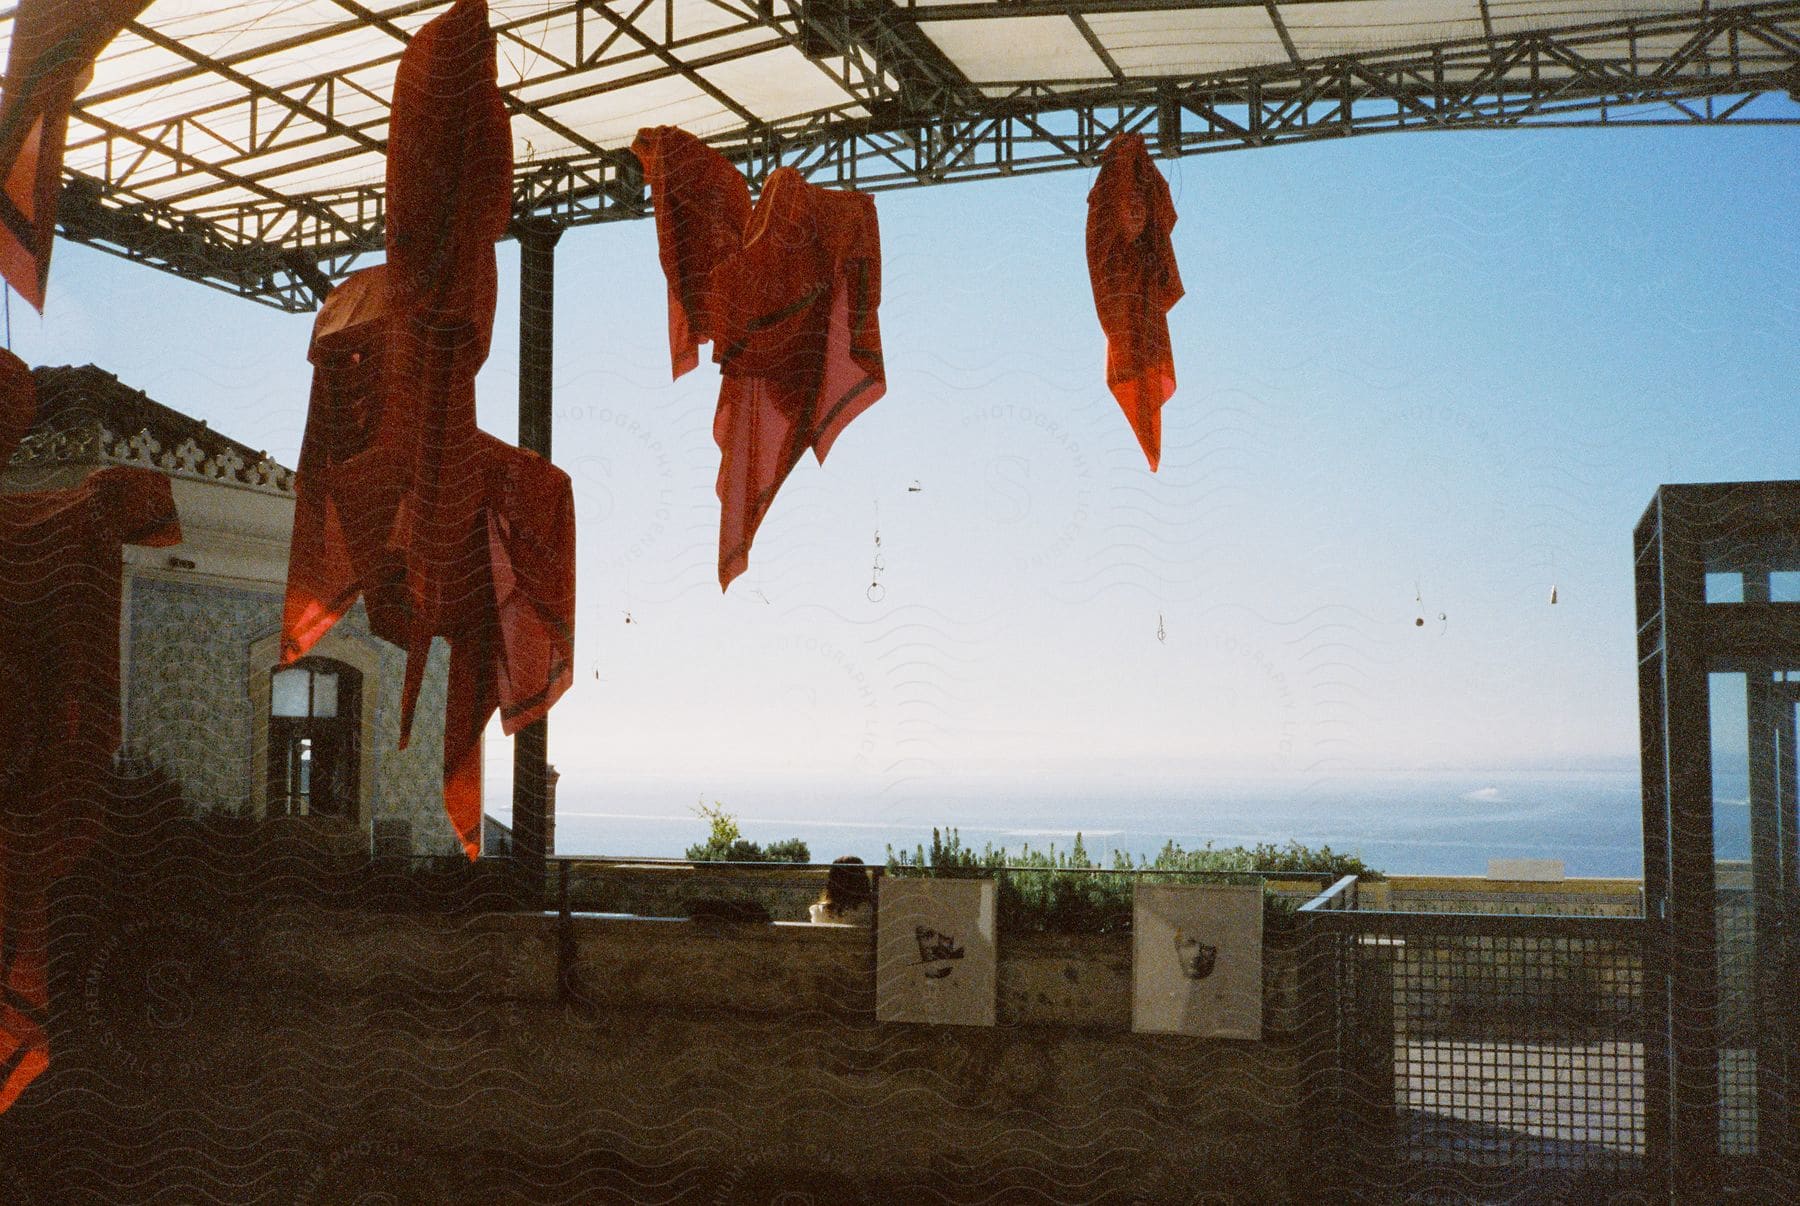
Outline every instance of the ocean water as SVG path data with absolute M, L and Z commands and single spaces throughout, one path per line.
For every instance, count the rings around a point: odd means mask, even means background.
M 1562 859 L 1569 875 L 1638 877 L 1642 873 L 1641 800 L 1636 772 L 1396 773 L 1300 783 L 1250 781 L 1167 789 L 1022 790 L 1015 787 L 946 791 L 927 804 L 884 806 L 877 800 L 822 803 L 816 792 L 765 787 L 719 791 L 747 837 L 762 843 L 795 836 L 806 841 L 816 862 L 851 853 L 871 862 L 885 859 L 888 849 L 929 845 L 932 827 L 957 827 L 965 845 L 1067 849 L 1078 832 L 1091 856 L 1103 858 L 1114 849 L 1150 856 L 1171 840 L 1187 848 L 1297 842 L 1357 855 L 1380 871 L 1405 874 L 1484 874 L 1490 857 Z M 692 812 L 693 793 L 636 786 L 610 793 L 565 777 L 559 793 L 556 847 L 559 853 L 677 857 L 706 836 L 707 823 Z

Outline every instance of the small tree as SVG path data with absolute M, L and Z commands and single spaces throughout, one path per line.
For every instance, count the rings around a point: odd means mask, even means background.
M 721 802 L 715 800 L 710 806 L 701 801 L 693 808 L 696 815 L 709 822 L 710 832 L 706 841 L 686 848 L 686 857 L 692 861 L 763 862 L 783 862 L 808 863 L 811 859 L 809 847 L 802 839 L 792 838 L 773 842 L 766 847 L 744 838 L 736 818 L 725 810 Z

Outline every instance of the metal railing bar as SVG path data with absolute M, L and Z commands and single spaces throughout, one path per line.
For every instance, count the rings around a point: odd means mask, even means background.
M 1615 917 L 1551 914 L 1346 911 L 1321 909 L 1307 912 L 1307 924 L 1330 930 L 1353 934 L 1456 938 L 1461 937 L 1568 937 L 1634 943 L 1641 941 L 1648 919 L 1641 917 Z
M 1349 874 L 1331 884 L 1321 893 L 1299 907 L 1299 912 L 1310 913 L 1326 910 L 1342 909 L 1342 904 L 1334 903 L 1347 896 L 1353 900 L 1359 878 L 1354 874 Z

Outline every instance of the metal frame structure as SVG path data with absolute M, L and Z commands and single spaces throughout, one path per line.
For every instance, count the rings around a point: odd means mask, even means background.
M 1652 934 L 1646 945 L 1645 990 L 1649 1028 L 1646 1085 L 1648 1143 L 1659 1193 L 1680 1201 L 1715 1201 L 1734 1191 L 1785 1201 L 1800 1182 L 1800 1033 L 1794 1018 L 1795 993 L 1800 990 L 1800 887 L 1794 744 L 1800 723 L 1800 602 L 1773 600 L 1771 572 L 1800 572 L 1800 481 L 1661 486 L 1634 532 L 1645 862 L 1645 908 Z M 1712 677 L 1720 672 L 1744 674 L 1749 832 L 1747 883 L 1730 883 L 1715 843 L 1715 767 L 1724 751 L 1714 749 Z M 1736 576 L 1742 587 L 1738 600 L 1709 599 L 1708 575 Z
M 706 137 L 757 182 L 783 163 L 826 185 L 881 190 L 1091 166 L 1115 131 L 1142 131 L 1166 157 L 1401 131 L 1586 126 L 1800 124 L 1800 0 L 1695 6 L 1682 12 L 1506 31 L 1480 0 L 1481 35 L 1426 44 L 1319 52 L 1289 31 L 1308 0 L 951 0 L 705 0 L 715 22 L 694 33 L 677 24 L 675 0 L 549 0 L 528 20 L 497 21 L 503 51 L 530 51 L 537 66 L 507 93 L 516 117 L 556 135 L 573 153 L 552 158 L 523 155 L 514 184 L 519 229 L 557 229 L 646 216 L 649 206 L 636 160 L 620 146 L 601 146 L 559 117 L 559 107 L 663 80 L 685 81 L 727 115 Z M 325 191 L 284 191 L 281 177 L 377 156 L 385 146 L 385 104 L 357 76 L 397 58 L 411 24 L 444 0 L 334 1 L 345 21 L 277 44 L 288 55 L 359 25 L 392 35 L 371 62 L 335 64 L 280 87 L 257 80 L 251 55 L 205 58 L 141 19 L 128 33 L 188 66 L 83 97 L 70 159 L 104 166 L 98 173 L 69 172 L 60 218 L 64 237 L 286 310 L 307 311 L 383 239 L 383 190 L 378 182 Z M 1155 13 L 1174 19 L 1235 9 L 1269 21 L 1286 52 L 1281 61 L 1198 73 L 1154 73 L 1125 69 L 1094 27 L 1103 18 Z M 1067 20 L 1084 37 L 1103 73 L 1062 79 L 974 80 L 931 36 L 960 22 L 984 25 Z M 791 48 L 840 88 L 843 104 L 770 117 L 714 79 L 731 64 Z M 135 98 L 223 78 L 233 95 L 142 127 L 112 117 Z M 531 29 L 553 19 L 573 23 L 575 54 L 551 54 L 530 40 Z M 265 179 L 257 165 L 274 158 L 280 169 Z
M 1307 1122 L 1319 1147 L 1315 1195 L 1358 1201 L 1645 1201 L 1652 1102 L 1641 1070 L 1654 1060 L 1642 1041 L 1648 992 L 1643 918 L 1371 911 L 1354 907 L 1355 885 L 1339 883 L 1300 909 L 1297 920 L 1306 1076 L 1322 1085 Z

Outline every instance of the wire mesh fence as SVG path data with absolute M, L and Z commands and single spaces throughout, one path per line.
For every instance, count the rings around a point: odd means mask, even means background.
M 1359 912 L 1311 907 L 1300 914 L 1315 1002 L 1311 1020 L 1327 1046 L 1331 1100 L 1317 1120 L 1335 1157 L 1324 1179 L 1328 1188 L 1389 1200 L 1426 1201 L 1544 1200 L 1575 1201 L 1633 1200 L 1642 1191 L 1645 1130 L 1643 970 L 1639 919 Z

